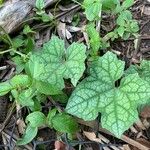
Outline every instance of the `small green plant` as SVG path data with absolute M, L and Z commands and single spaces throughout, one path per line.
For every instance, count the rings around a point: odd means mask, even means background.
M 93 21 L 101 19 L 101 13 L 102 11 L 107 12 L 112 11 L 121 3 L 117 0 L 92 0 L 94 1 L 88 0 L 84 0 L 83 3 L 83 5 L 82 5 L 85 10 L 86 17 L 89 21 Z
M 131 13 L 128 9 L 134 4 L 134 0 L 125 0 L 122 4 L 118 3 L 117 6 L 113 11 L 114 15 L 116 15 L 116 28 L 111 32 L 105 35 L 104 39 L 111 39 L 112 41 L 118 38 L 123 38 L 121 39 L 127 40 L 130 36 L 134 36 L 137 37 L 138 35 L 137 33 L 139 30 L 138 22 L 135 20 L 133 18 Z
M 0 26 L 1 35 L 0 38 L 0 42 L 2 42 L 3 43 L 1 47 L 3 47 L 0 50 L 0 55 L 7 54 L 5 53 L 10 53 L 11 56 L 13 56 L 17 54 L 18 55 L 25 59 L 29 56 L 25 55 L 29 52 L 30 49 L 31 51 L 31 47 L 33 50 L 34 40 L 33 38 L 30 33 L 30 38 L 26 33 L 27 38 L 25 38 L 23 34 L 21 34 L 18 36 L 12 39 L 10 37 L 6 31 Z M 26 53 L 22 53 L 22 49 L 23 51 L 25 47 Z M 32 35 L 34 33 L 36 33 L 32 31 Z M 29 29 L 29 26 L 28 27 Z
M 117 25 L 118 27 L 113 31 L 116 33 L 121 37 L 126 40 L 127 39 L 132 35 L 136 36 L 138 31 L 139 31 L 139 27 L 137 21 L 136 21 L 132 19 L 132 15 L 130 11 L 126 10 L 124 11 L 122 11 L 119 15 L 117 19 Z
M 47 14 L 46 13 L 44 7 L 45 9 L 45 4 L 44 0 L 36 0 L 36 12 L 38 19 L 39 19 L 44 22 L 48 22 L 52 21 L 53 17 L 51 15 L 51 17 Z
M 68 115 L 69 114 L 61 113 L 57 113 L 57 111 L 58 110 L 55 109 L 51 110 L 47 116 L 47 117 L 41 112 L 40 111 L 36 111 L 30 114 L 26 117 L 26 121 L 28 124 L 26 131 L 22 139 L 19 139 L 17 144 L 20 145 L 24 145 L 30 142 L 36 136 L 38 131 L 38 127 L 47 126 L 56 130 L 60 132 L 69 133 L 67 134 L 72 134 L 78 131 L 78 125 L 74 118 Z
M 93 25 L 88 25 L 87 28 L 87 33 L 90 39 L 91 50 L 93 54 L 93 47 L 97 52 L 99 49 L 99 48 L 103 49 L 108 47 L 110 46 L 109 41 L 109 40 L 113 41 L 116 39 L 121 38 L 125 40 L 126 40 L 131 36 L 137 37 L 138 36 L 137 32 L 139 31 L 138 21 L 134 20 L 131 13 L 128 9 L 134 4 L 134 0 L 124 0 L 122 3 L 118 0 L 96 0 L 92 1 L 88 0 L 84 0 L 83 3 L 83 8 L 85 9 L 85 13 L 86 17 Z M 102 18 L 101 17 L 102 12 L 104 12 L 108 15 L 114 15 L 114 18 L 116 18 L 115 22 L 116 22 L 115 26 L 116 26 L 114 30 L 108 33 L 103 37 L 100 37 L 100 33 L 98 33 L 95 28 L 95 32 L 94 30 L 95 26 L 96 26 L 95 22 L 100 21 L 101 21 Z M 90 31 L 94 31 L 92 35 Z M 101 46 L 99 46 L 100 44 L 101 42 Z

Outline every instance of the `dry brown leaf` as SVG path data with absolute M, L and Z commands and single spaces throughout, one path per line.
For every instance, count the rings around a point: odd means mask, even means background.
M 57 25 L 57 30 L 59 37 L 60 37 L 65 40 L 66 39 L 71 39 L 72 37 L 71 33 L 69 31 L 66 27 L 66 23 L 59 22 L 58 27 Z
M 143 14 L 148 15 L 150 15 L 150 7 L 148 6 L 146 7 L 144 7 Z
M 17 120 L 18 130 L 20 134 L 23 134 L 25 132 L 25 128 L 26 128 L 25 122 L 21 119 L 19 119 Z
M 134 134 L 138 133 L 138 132 L 135 127 L 131 126 L 133 127 L 130 127 L 131 132 L 136 133 Z
M 75 33 L 76 32 L 81 31 L 81 28 L 79 27 L 71 26 L 67 26 L 68 31 L 71 32 Z
M 123 145 L 123 150 L 131 150 L 129 146 L 130 145 L 125 144 L 127 145 Z
M 105 137 L 99 133 L 98 136 L 100 139 L 106 143 L 110 143 L 110 141 Z
M 150 126 L 150 122 L 146 119 L 143 120 L 143 125 L 147 128 L 149 128 Z
M 57 30 L 59 37 L 61 37 L 63 39 L 67 38 L 66 37 L 66 23 L 59 22 L 59 24 L 57 26 Z
M 139 120 L 136 122 L 137 127 L 141 130 L 146 130 L 146 128 L 142 122 L 143 121 Z
M 87 132 L 85 131 L 83 132 L 84 134 L 89 140 L 101 143 L 101 139 L 97 138 L 95 133 L 93 132 Z

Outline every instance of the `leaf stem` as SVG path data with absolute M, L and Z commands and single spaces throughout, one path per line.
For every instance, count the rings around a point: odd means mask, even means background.
M 20 52 L 15 50 L 14 52 L 22 57 L 26 57 L 26 55 Z
M 13 51 L 13 49 L 7 49 L 9 50 L 2 51 L 1 50 L 0 55 Z
M 18 51 L 17 51 L 13 48 L 3 51 L 0 51 L 0 55 L 10 52 L 13 52 L 19 55 L 20 55 L 20 56 L 25 58 L 26 56 L 26 55 Z

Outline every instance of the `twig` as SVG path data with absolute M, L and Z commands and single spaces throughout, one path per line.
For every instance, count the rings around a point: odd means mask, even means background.
M 63 112 L 63 109 L 52 99 L 49 95 L 48 98 L 52 103 L 58 110 L 59 112 Z
M 5 70 L 9 67 L 7 66 L 1 66 L 0 69 L 0 71 Z
M 2 132 L 7 138 L 10 138 L 10 131 L 8 130 L 6 130 Z M 19 140 L 19 138 L 15 133 L 12 135 L 12 139 L 14 143 L 15 141 L 15 144 L 18 138 Z M 31 146 L 27 145 L 23 145 L 22 147 L 24 147 L 28 150 L 33 150 Z
M 16 105 L 14 101 L 12 105 L 12 106 L 8 112 L 7 116 L 2 125 L 0 128 L 0 133 L 3 131 L 10 119 L 14 111 L 15 105 Z
M 150 148 L 149 148 L 134 140 L 124 135 L 122 135 L 121 140 L 122 140 L 131 145 L 141 150 L 149 150 Z

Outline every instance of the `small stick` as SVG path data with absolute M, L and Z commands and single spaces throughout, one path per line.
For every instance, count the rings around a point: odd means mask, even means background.
M 6 126 L 9 121 L 9 120 L 11 117 L 14 111 L 15 105 L 16 105 L 14 101 L 12 105 L 12 106 L 8 112 L 7 116 L 2 125 L 0 128 L 0 133 L 4 130 Z

